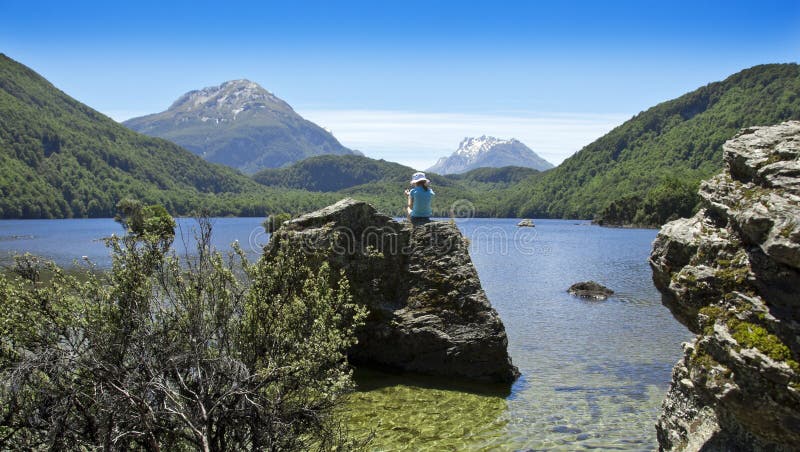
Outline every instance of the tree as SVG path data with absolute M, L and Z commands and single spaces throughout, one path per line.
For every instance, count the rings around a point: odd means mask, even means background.
M 114 219 L 132 234 L 142 239 L 146 239 L 145 242 L 153 244 L 161 242 L 168 248 L 171 244 L 175 234 L 176 223 L 163 206 L 159 205 L 152 205 L 146 206 L 137 200 L 129 198 L 125 198 L 117 203 L 117 214 Z
M 318 258 L 301 253 L 282 254 L 250 264 L 238 247 L 227 258 L 210 247 L 211 225 L 207 219 L 199 219 L 196 255 L 183 260 L 167 251 L 175 233 L 163 228 L 159 237 L 143 222 L 144 233 L 137 233 L 128 221 L 128 234 L 107 240 L 114 260 L 109 272 L 99 272 L 89 263 L 84 274 L 75 274 L 27 255 L 17 260 L 12 276 L 0 276 L 0 449 L 60 449 L 233 450 L 326 449 L 352 446 L 332 417 L 333 408 L 353 386 L 344 352 L 355 343 L 355 331 L 367 313 L 352 303 L 347 278 L 334 272 Z

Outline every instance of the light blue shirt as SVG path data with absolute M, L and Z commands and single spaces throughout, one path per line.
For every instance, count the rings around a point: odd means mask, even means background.
M 432 216 L 432 209 L 431 204 L 432 199 L 435 194 L 432 189 L 425 190 L 423 187 L 415 187 L 409 193 L 413 201 L 413 204 L 411 214 L 412 217 L 428 217 Z

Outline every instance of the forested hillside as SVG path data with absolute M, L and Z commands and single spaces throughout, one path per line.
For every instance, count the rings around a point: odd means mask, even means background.
M 387 179 L 401 183 L 410 178 L 414 171 L 412 168 L 396 163 L 354 155 L 323 155 L 306 159 L 285 168 L 275 169 L 266 169 L 254 174 L 252 178 L 263 185 L 301 189 L 312 191 L 327 192 L 336 191 L 363 184 Z
M 672 217 L 688 216 L 694 206 L 694 195 L 700 180 L 718 172 L 722 167 L 721 146 L 743 127 L 774 124 L 790 119 L 800 119 L 800 67 L 796 64 L 769 64 L 746 69 L 720 82 L 712 83 L 680 97 L 660 104 L 641 113 L 587 146 L 553 170 L 527 179 L 509 190 L 499 206 L 501 215 L 516 217 L 606 217 L 606 223 L 660 224 Z
M 515 166 L 496 167 L 484 167 L 475 169 L 464 173 L 447 175 L 447 177 L 454 180 L 473 182 L 480 182 L 494 184 L 505 184 L 510 185 L 521 181 L 533 175 L 540 174 L 540 171 L 531 168 Z
M 132 131 L 63 93 L 32 70 L 0 53 L 0 206 L 0 218 L 113 217 L 116 202 L 125 197 L 133 197 L 148 203 L 161 203 L 173 214 L 184 215 L 205 207 L 214 215 L 263 215 L 270 212 L 308 210 L 334 200 L 333 196 L 265 187 L 232 169 L 210 163 L 165 140 L 147 137 Z

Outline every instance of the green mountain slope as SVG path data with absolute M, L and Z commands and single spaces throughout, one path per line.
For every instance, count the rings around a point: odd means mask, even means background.
M 220 85 L 186 93 L 173 103 L 166 111 L 128 120 L 123 123 L 127 127 L 150 136 L 164 138 L 178 144 L 209 161 L 233 167 L 247 173 L 254 173 L 264 168 L 278 168 L 314 155 L 333 154 L 341 155 L 357 153 L 340 144 L 329 132 L 300 116 L 284 101 L 257 84 L 247 80 L 232 80 Z
M 529 177 L 541 173 L 537 169 L 515 166 L 506 166 L 504 167 L 487 167 L 477 168 L 464 173 L 447 175 L 447 177 L 456 180 L 497 184 L 513 184 L 521 181 Z
M 396 163 L 354 155 L 325 155 L 308 158 L 284 168 L 263 170 L 253 175 L 253 179 L 262 184 L 269 186 L 276 186 L 324 192 L 330 192 L 385 179 L 389 179 L 399 182 L 408 179 L 415 172 L 412 168 Z
M 686 206 L 692 202 L 680 193 L 694 193 L 700 180 L 718 172 L 722 166 L 721 145 L 743 127 L 773 124 L 790 119 L 800 119 L 800 67 L 796 64 L 769 64 L 746 69 L 720 82 L 712 83 L 673 100 L 665 102 L 639 114 L 581 150 L 554 169 L 527 179 L 511 189 L 501 202 L 500 215 L 523 217 L 570 217 L 588 218 L 604 214 L 612 214 L 609 223 L 663 224 L 671 215 L 687 216 Z
M 310 209 L 330 201 L 334 197 L 298 191 L 270 189 L 229 168 L 209 163 L 172 143 L 133 132 L 65 94 L 30 69 L 0 53 L 0 169 L 0 218 L 108 217 L 113 215 L 116 202 L 127 195 L 149 203 L 163 203 L 172 214 L 189 214 L 195 209 L 206 208 L 215 215 L 262 215 L 273 211 Z

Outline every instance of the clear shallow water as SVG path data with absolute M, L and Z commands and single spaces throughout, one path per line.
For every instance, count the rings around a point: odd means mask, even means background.
M 471 254 L 487 295 L 504 322 L 509 339 L 509 351 L 522 376 L 509 391 L 422 377 L 395 376 L 362 370 L 357 373 L 360 391 L 351 396 L 341 416 L 359 434 L 373 433 L 372 450 L 572 450 L 591 449 L 614 450 L 652 450 L 657 447 L 654 426 L 670 377 L 671 368 L 681 354 L 680 343 L 690 338 L 688 331 L 672 318 L 651 281 L 647 258 L 656 230 L 607 229 L 567 220 L 536 220 L 536 228 L 516 228 L 517 219 L 464 219 L 456 222 L 471 242 Z M 0 221 L 0 263 L 14 253 L 26 251 L 53 259 L 64 266 L 85 255 L 103 267 L 111 263 L 101 238 L 123 230 L 110 219 L 89 220 L 36 220 Z M 267 238 L 260 226 L 261 218 L 220 218 L 214 220 L 214 245 L 223 250 L 236 239 L 254 259 Z M 618 292 L 605 302 L 585 301 L 565 294 L 570 284 L 592 278 Z M 181 219 L 177 222 L 187 238 L 195 220 Z M 182 253 L 182 240 L 175 240 Z
M 582 222 L 558 220 L 536 220 L 536 228 L 516 228 L 517 219 L 464 219 L 456 222 L 471 242 L 471 254 L 486 293 L 505 324 L 509 340 L 509 352 L 523 376 L 513 385 L 510 395 L 501 396 L 438 385 L 429 379 L 406 381 L 391 376 L 369 375 L 358 378 L 372 386 L 351 398 L 352 424 L 376 433 L 371 445 L 377 450 L 583 450 L 653 450 L 657 447 L 654 425 L 671 376 L 671 368 L 681 355 L 680 344 L 691 336 L 661 304 L 647 261 L 656 230 L 616 229 L 601 228 Z M 614 297 L 604 302 L 586 301 L 567 295 L 566 290 L 572 283 L 593 279 L 617 291 Z

